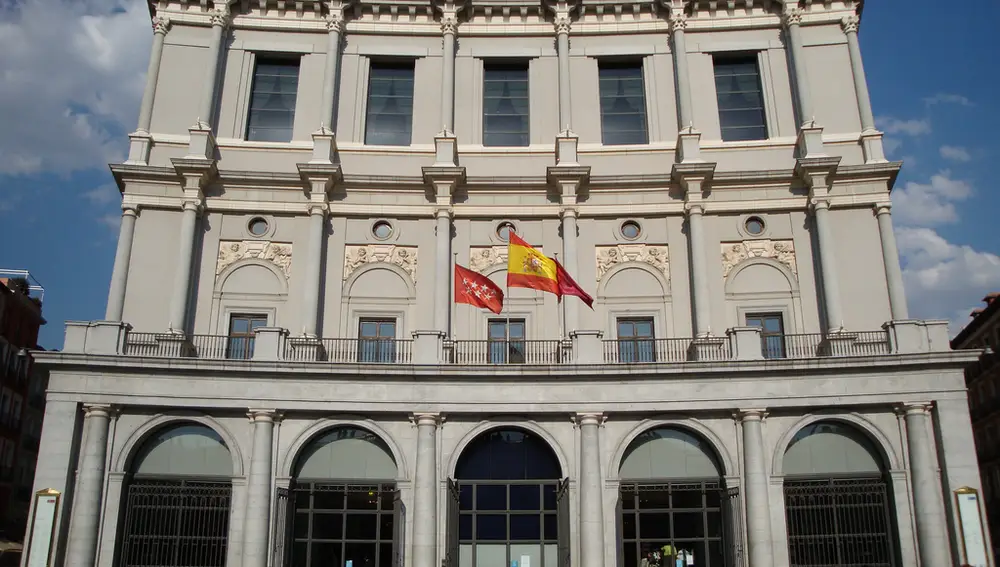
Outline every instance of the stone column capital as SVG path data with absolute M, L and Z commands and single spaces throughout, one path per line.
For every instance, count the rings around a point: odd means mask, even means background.
M 452 10 L 448 10 L 443 12 L 439 22 L 442 35 L 456 35 L 458 24 L 457 12 Z
M 329 205 L 326 203 L 318 203 L 309 205 L 308 210 L 310 216 L 316 215 L 325 217 L 329 211 Z
M 204 208 L 204 204 L 203 200 L 197 199 L 189 199 L 187 198 L 182 201 L 181 206 L 182 211 L 194 210 L 198 214 L 200 214 Z
M 860 23 L 860 17 L 856 14 L 853 14 L 846 16 L 842 19 L 841 24 L 843 30 L 845 34 L 855 33 L 855 35 L 858 31 Z
M 572 416 L 572 420 L 577 427 L 592 426 L 602 427 L 607 420 L 607 415 L 602 412 L 578 412 Z
M 342 9 L 335 9 L 330 11 L 325 18 L 326 27 L 329 33 L 343 33 L 346 28 L 346 20 Z
M 579 212 L 577 207 L 575 203 L 571 204 L 565 204 L 560 207 L 560 218 L 564 220 L 568 218 L 578 218 Z
M 826 210 L 830 209 L 830 200 L 825 197 L 813 197 L 809 199 L 808 209 L 814 213 L 818 210 Z
M 110 418 L 114 410 L 112 405 L 108 404 L 83 404 L 82 409 L 83 409 L 85 418 L 98 417 Z
M 139 205 L 135 204 L 122 204 L 122 216 L 124 217 L 126 216 L 137 217 L 139 213 Z
M 704 210 L 704 205 L 699 202 L 686 202 L 684 205 L 684 211 L 687 216 L 696 215 L 703 215 L 705 211 Z
M 152 18 L 151 23 L 154 34 L 164 36 L 168 33 L 171 23 L 168 17 L 157 16 Z
M 735 419 L 743 423 L 755 421 L 760 422 L 764 421 L 768 414 L 767 410 L 763 408 L 757 408 L 743 409 L 739 409 L 733 414 Z
M 685 31 L 687 27 L 688 17 L 684 14 L 680 12 L 672 12 L 669 17 L 669 23 L 670 33 L 681 32 Z
M 430 412 L 414 412 L 409 417 L 412 424 L 418 427 L 424 425 L 424 426 L 429 425 L 437 428 L 444 420 L 442 413 Z
M 228 3 L 219 3 L 221 7 L 210 12 L 210 22 L 213 27 L 219 27 L 226 28 L 231 22 L 232 17 Z
M 255 423 L 272 423 L 279 420 L 281 416 L 281 413 L 274 409 L 249 408 L 247 414 L 246 414 L 250 422 Z
M 786 10 L 782 16 L 784 24 L 789 27 L 796 26 L 801 24 L 804 12 L 801 8 L 795 7 Z
M 875 216 L 879 216 L 885 214 L 891 214 L 891 210 L 892 206 L 891 202 L 886 202 L 882 203 L 876 203 L 873 208 Z
M 571 30 L 572 20 L 568 11 L 560 11 L 556 13 L 553 23 L 557 35 L 569 34 Z
M 898 405 L 894 408 L 897 414 L 904 417 L 915 416 L 928 416 L 933 406 L 933 402 L 906 402 Z

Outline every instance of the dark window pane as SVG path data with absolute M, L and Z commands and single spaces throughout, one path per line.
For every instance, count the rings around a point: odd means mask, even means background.
M 296 106 L 299 66 L 299 59 L 268 59 L 260 58 L 256 65 L 248 116 L 247 141 L 262 141 L 287 142 L 291 140 Z
M 476 510 L 503 510 L 507 509 L 507 485 L 478 485 L 476 488 Z
M 378 520 L 378 515 L 374 514 L 346 514 L 346 539 L 367 539 L 372 540 L 376 539 Z
M 505 540 L 507 536 L 507 515 L 487 515 L 481 514 L 476 516 L 475 520 L 476 524 L 476 539 L 481 540 Z
M 528 146 L 530 126 L 529 119 L 529 90 L 527 65 L 499 65 L 487 64 L 484 69 L 483 120 L 484 127 L 483 144 L 487 146 Z
M 464 541 L 472 539 L 472 534 L 473 516 L 470 514 L 461 514 L 459 521 L 459 539 Z
M 537 540 L 541 539 L 541 516 L 532 514 L 533 515 L 510 515 L 510 540 Z
M 309 514 L 300 512 L 294 516 L 293 535 L 294 538 L 309 538 Z
M 414 72 L 412 63 L 401 64 L 397 63 L 373 62 L 370 66 L 366 124 L 365 143 L 371 145 L 411 145 L 412 124 Z
M 312 516 L 312 532 L 311 537 L 315 539 L 322 539 L 339 540 L 343 538 L 343 517 L 342 513 L 317 513 Z
M 764 139 L 768 138 L 762 91 L 756 55 L 716 57 L 714 61 L 716 87 L 722 137 L 723 141 L 742 141 Z
M 382 543 L 379 547 L 378 567 L 392 567 L 396 565 L 392 543 Z
M 622 517 L 622 530 L 624 539 L 634 539 L 636 536 L 636 515 L 633 513 L 625 513 Z
M 599 69 L 599 90 L 602 126 L 602 140 L 605 145 L 648 144 L 645 96 L 641 63 L 630 64 L 602 64 Z
M 380 515 L 379 535 L 380 539 L 391 539 L 393 535 L 394 519 L 394 515 L 391 513 L 384 513 Z
M 471 510 L 473 507 L 473 485 L 462 485 L 459 489 L 459 504 L 461 510 Z
M 313 494 L 313 503 L 312 507 L 315 509 L 330 510 L 342 510 L 344 507 L 344 495 L 342 489 L 338 490 L 316 490 Z
M 510 510 L 541 510 L 541 487 L 537 485 L 510 485 Z
M 544 509 L 549 510 L 555 510 L 557 506 L 557 501 L 556 486 L 552 485 L 543 486 L 543 493 Z
M 679 538 L 699 538 L 704 536 L 704 518 L 702 512 L 681 513 L 675 513 L 673 517 L 674 525 L 674 537 Z
M 330 565 L 342 565 L 341 558 L 342 543 L 313 543 L 311 546 L 310 561 L 311 567 L 327 567 Z
M 672 508 L 677 509 L 701 509 L 704 505 L 704 494 L 699 490 L 679 490 L 672 493 Z M 667 507 L 666 504 L 662 507 Z
M 639 532 L 641 538 L 670 538 L 671 518 L 669 513 L 647 513 L 639 515 Z
M 378 506 L 378 496 L 376 492 L 372 491 L 366 491 L 352 490 L 347 492 L 347 497 L 346 508 L 350 510 L 375 510 Z
M 556 514 L 546 514 L 544 517 L 544 540 L 557 540 L 558 536 L 558 519 Z
M 344 544 L 344 564 L 338 563 L 333 565 L 346 565 L 346 561 L 352 561 L 352 567 L 376 567 L 376 555 L 377 545 L 374 543 L 362 543 L 353 542 Z M 332 564 L 328 560 L 321 563 L 324 567 L 327 567 Z

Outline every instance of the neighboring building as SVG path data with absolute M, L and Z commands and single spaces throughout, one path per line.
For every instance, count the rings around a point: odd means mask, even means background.
M 1000 393 L 1000 299 L 1000 293 L 990 293 L 983 300 L 987 306 L 973 311 L 971 320 L 952 341 L 952 349 L 984 350 L 978 361 L 968 367 L 965 375 L 976 448 L 984 491 L 983 496 L 989 519 L 989 531 L 995 547 L 998 540 L 1000 525 Z
M 857 37 L 860 5 L 839 0 L 788 5 L 778 0 L 660 2 L 475 0 L 466 4 L 365 0 L 357 2 L 161 0 L 153 6 L 153 49 L 139 121 L 127 162 L 110 167 L 124 195 L 121 230 L 105 321 L 68 322 L 64 352 L 37 354 L 51 374 L 35 489 L 71 492 L 56 516 L 54 564 L 405 567 L 637 567 L 669 544 L 700 566 L 878 565 L 938 567 L 993 557 L 961 537 L 955 490 L 980 488 L 962 372 L 977 353 L 949 351 L 946 322 L 909 320 L 892 228 L 889 196 L 901 164 L 885 161 L 868 98 Z M 597 299 L 592 311 L 575 298 L 510 288 L 503 315 L 451 304 L 453 260 L 503 285 L 509 231 L 554 257 Z
M 0 505 L 2 538 L 12 542 L 23 542 L 31 500 L 31 491 L 40 438 L 44 408 L 45 372 L 34 364 L 28 349 L 38 349 L 38 337 L 40 326 L 46 323 L 41 313 L 44 290 L 26 271 L 0 269 Z M 6 565 L 5 558 L 0 553 L 0 565 Z

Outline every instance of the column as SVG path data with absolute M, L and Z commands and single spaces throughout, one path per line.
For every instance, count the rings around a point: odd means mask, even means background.
M 599 441 L 599 430 L 605 418 L 602 414 L 587 413 L 577 415 L 580 430 L 581 442 L 580 493 L 580 519 L 581 567 L 605 567 L 605 547 L 603 501 L 603 476 L 601 472 L 601 461 Z
M 222 7 L 211 13 L 211 19 L 212 33 L 207 55 L 207 64 L 201 100 L 199 105 L 197 126 L 202 129 L 211 129 L 211 123 L 216 92 L 217 75 L 223 34 L 230 18 L 229 3 L 221 2 L 217 4 Z
M 569 48 L 569 34 L 571 23 L 568 11 L 561 10 L 556 13 L 555 24 L 557 39 L 559 102 L 559 131 L 571 131 L 571 94 Z
M 437 431 L 440 415 L 434 413 L 414 414 L 412 418 L 417 428 L 417 447 L 414 484 L 413 516 L 416 520 L 413 525 L 413 567 L 436 567 L 438 522 L 437 517 L 437 460 L 436 455 Z
M 823 298 L 825 309 L 827 332 L 835 332 L 843 329 L 843 322 L 841 309 L 839 301 L 839 282 L 835 258 L 834 241 L 829 216 L 829 201 L 824 199 L 813 199 L 812 204 L 819 248 L 821 278 L 823 290 Z
M 708 292 L 708 279 L 706 269 L 706 254 L 704 244 L 703 217 L 703 207 L 699 204 L 688 203 L 685 208 L 688 216 L 690 267 L 692 275 L 692 287 L 691 291 L 694 310 L 693 322 L 695 337 L 701 337 L 710 335 L 710 312 Z
M 131 253 L 134 236 L 134 232 L 137 215 L 137 208 L 133 206 L 123 206 L 119 237 L 116 252 L 105 316 L 105 320 L 112 321 L 121 321 L 122 316 L 129 270 Z
M 904 412 L 911 479 L 916 520 L 919 558 L 922 567 L 944 567 L 952 565 L 949 550 L 948 532 L 945 522 L 945 516 L 941 494 L 940 478 L 934 460 L 935 446 L 929 435 L 929 413 L 930 405 L 926 403 L 905 404 L 900 410 Z
M 575 279 L 578 275 L 577 240 L 577 212 L 576 208 L 566 207 L 561 211 L 562 223 L 563 257 L 562 262 L 565 269 Z M 569 337 L 575 331 L 579 330 L 579 302 L 575 300 L 567 300 L 562 302 L 565 315 L 565 337 Z
M 803 10 L 799 8 L 792 8 L 785 12 L 784 17 L 787 28 L 794 74 L 796 101 L 798 107 L 800 123 L 802 125 L 814 123 L 814 114 L 808 82 L 807 66 L 805 61 L 803 43 L 801 35 L 801 22 Z
M 70 528 L 67 547 L 66 560 L 66 567 L 92 567 L 95 561 L 97 548 L 97 539 L 102 508 L 102 496 L 104 480 L 110 413 L 110 407 L 105 405 L 84 405 L 85 433 L 82 460 L 78 473 L 76 492 L 73 499 Z
M 842 19 L 842 24 L 847 40 L 851 65 L 860 117 L 863 131 L 875 130 L 875 122 L 858 39 L 858 30 L 860 19 L 855 13 Z
M 688 18 L 682 13 L 673 11 L 670 16 L 670 25 L 673 59 L 678 99 L 678 129 L 682 131 L 689 128 L 693 128 L 693 113 L 691 89 L 688 67 L 685 32 Z
M 453 134 L 454 126 L 454 103 L 455 91 L 454 87 L 455 75 L 455 48 L 457 28 L 457 13 L 453 10 L 446 10 L 442 15 L 440 25 L 443 38 L 443 66 L 441 88 L 441 116 L 443 127 L 443 136 Z
M 200 202 L 186 200 L 183 204 L 183 210 L 179 238 L 179 246 L 170 312 L 169 328 L 171 332 L 182 333 L 186 332 L 186 321 L 191 282 L 192 262 L 199 210 L 201 206 Z
M 309 240 L 309 246 L 305 266 L 305 287 L 303 297 L 302 315 L 303 335 L 309 337 L 315 337 L 318 329 L 319 313 L 319 301 L 322 279 L 321 268 L 323 261 L 324 240 L 327 209 L 327 205 L 315 205 L 310 207 Z
M 276 414 L 274 410 L 251 409 L 248 414 L 253 426 L 253 449 L 248 477 L 243 550 L 243 567 L 267 567 L 268 561 L 269 518 L 272 489 L 271 476 L 272 462 L 273 431 Z
M 336 83 L 339 72 L 341 41 L 342 34 L 345 28 L 345 22 L 342 9 L 332 8 L 326 18 L 328 33 L 327 53 L 324 73 L 322 99 L 321 127 L 332 128 L 333 124 L 333 119 L 338 98 L 336 90 Z
M 452 268 L 451 243 L 451 211 L 447 208 L 439 207 L 436 212 L 436 227 L 435 288 L 434 317 L 435 329 L 447 337 L 450 333 L 451 287 Z
M 147 71 L 146 82 L 140 107 L 140 111 L 137 131 L 147 133 L 150 129 L 152 110 L 155 98 L 157 82 L 165 36 L 168 31 L 170 23 L 168 19 L 163 17 L 153 17 L 152 24 L 154 35 L 150 59 Z
M 891 216 L 891 205 L 887 203 L 876 206 L 876 214 L 878 223 L 883 259 L 887 280 L 891 316 L 893 320 L 905 320 L 909 318 L 905 292 Z
M 771 534 L 769 500 L 769 488 L 762 434 L 762 421 L 766 413 L 762 409 L 740 410 L 738 415 L 742 425 L 746 508 L 747 512 L 747 528 L 749 555 L 749 567 L 770 567 L 773 563 L 773 555 Z

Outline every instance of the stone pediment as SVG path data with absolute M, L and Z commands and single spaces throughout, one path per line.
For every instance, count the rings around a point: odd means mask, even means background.
M 290 270 L 292 258 L 292 243 L 277 243 L 260 240 L 245 240 L 241 241 L 220 241 L 216 272 L 218 277 L 226 268 L 242 260 L 253 259 L 271 263 L 280 269 L 287 280 L 290 276 Z
M 416 272 L 418 251 L 417 247 L 403 246 L 388 244 L 369 244 L 365 245 L 345 245 L 344 280 L 348 279 L 356 270 L 368 264 L 383 263 L 394 265 L 398 267 L 408 274 L 412 282 L 416 283 Z
M 598 281 L 602 280 L 609 270 L 619 264 L 630 262 L 638 262 L 647 264 L 663 275 L 666 281 L 670 281 L 668 247 L 664 245 L 630 244 L 620 244 L 608 246 L 595 246 L 595 252 L 597 267 L 597 277 Z
M 766 258 L 775 260 L 786 266 L 797 279 L 797 265 L 793 240 L 780 240 L 760 239 L 758 240 L 747 240 L 739 242 L 727 242 L 721 243 L 721 248 L 724 278 L 728 276 L 732 269 L 742 262 L 754 258 Z

